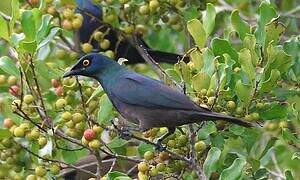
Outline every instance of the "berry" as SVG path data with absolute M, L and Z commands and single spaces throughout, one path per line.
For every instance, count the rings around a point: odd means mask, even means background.
M 56 50 L 55 54 L 57 58 L 62 59 L 66 56 L 66 51 L 62 49 L 57 49 L 59 50 Z
M 63 13 L 64 18 L 68 19 L 72 19 L 74 14 L 72 10 L 70 9 L 64 9 L 62 13 Z
M 83 20 L 83 16 L 79 13 L 75 13 L 74 15 L 74 19 L 78 19 L 82 21 Z
M 7 129 L 11 128 L 14 124 L 12 120 L 13 119 L 7 118 L 5 118 L 3 122 L 4 127 L 8 128 Z
M 14 85 L 9 88 L 9 93 L 13 95 L 14 96 L 15 96 L 19 95 L 20 91 L 20 87 L 18 85 Z
M 160 152 L 159 154 L 159 158 L 163 161 L 167 160 L 167 158 L 168 160 L 170 156 L 169 153 L 165 152 Z
M 102 133 L 103 129 L 102 127 L 95 125 L 94 125 L 92 129 L 95 133 L 96 134 L 100 135 L 98 134 Z
M 72 26 L 73 28 L 72 23 L 70 20 L 64 19 L 62 22 L 62 28 L 68 30 L 72 30 Z
M 95 134 L 93 130 L 91 129 L 86 129 L 84 132 L 84 138 L 88 141 L 90 141 L 94 139 L 95 138 Z
M 34 6 L 38 5 L 39 4 L 39 0 L 29 0 L 29 3 Z
M 105 50 L 105 55 L 112 59 L 114 59 L 115 55 L 113 51 L 111 50 L 107 50 L 106 52 Z
M 55 104 L 57 109 L 61 109 L 65 107 L 67 105 L 67 101 L 65 99 L 61 98 L 62 99 L 58 99 Z
M 158 9 L 160 4 L 159 3 L 157 0 L 151 0 L 149 3 L 149 5 L 150 11 L 154 11 Z
M 19 137 L 24 137 L 25 136 L 25 132 L 23 128 L 20 127 L 16 127 L 14 130 L 14 136 Z
M 60 87 L 56 88 L 55 93 L 57 96 L 62 96 L 63 94 L 63 87 L 62 86 L 58 86 Z
M 153 159 L 154 157 L 154 153 L 152 151 L 148 151 L 146 152 L 145 152 L 144 156 L 145 160 L 149 161 Z
M 30 133 L 32 137 L 32 138 L 37 139 L 40 137 L 40 131 L 37 129 L 33 129 Z
M 156 165 L 156 169 L 160 172 L 164 171 L 165 167 L 165 164 L 163 163 L 159 163 Z
M 207 104 L 211 106 L 214 104 L 216 98 L 213 96 L 211 97 L 209 97 L 207 101 Z
M 83 136 L 81 140 L 81 141 L 84 146 L 88 146 L 89 142 L 90 141 L 87 141 Z
M 106 39 L 104 39 L 100 42 L 99 46 L 100 44 L 101 49 L 105 50 L 109 48 L 110 46 L 110 41 Z
M 244 112 L 243 108 L 239 107 L 236 108 L 236 112 L 238 115 L 242 115 Z
M 152 167 L 149 172 L 149 175 L 153 177 L 157 176 L 158 172 L 158 169 L 156 167 Z
M 132 34 L 134 31 L 134 26 L 132 25 L 128 25 L 124 27 L 124 32 L 127 34 Z
M 39 147 L 44 147 L 47 143 L 47 139 L 44 137 L 39 137 L 38 142 L 38 144 L 41 146 Z
M 205 143 L 202 141 L 198 141 L 195 145 L 195 151 L 198 152 L 202 152 L 206 147 Z
M 57 88 L 58 88 L 60 84 L 59 80 L 55 79 L 51 79 L 51 81 L 52 87 Z
M 48 4 L 50 4 L 54 1 L 52 0 L 45 0 L 45 2 Z
M 252 121 L 253 119 L 251 115 L 245 115 L 244 118 L 246 121 Z
M 53 164 L 52 166 L 51 164 L 50 171 L 53 175 L 58 175 L 60 171 L 60 166 L 59 166 L 55 164 Z
M 69 122 L 72 118 L 72 114 L 70 112 L 66 111 L 67 112 L 63 112 L 61 116 L 62 119 L 67 122 L 68 120 Z
M 232 110 L 234 110 L 236 107 L 236 103 L 233 101 L 228 101 L 226 105 L 227 109 Z
M 17 80 L 16 76 L 9 76 L 7 80 L 8 86 L 12 86 L 17 84 Z
M 85 53 L 89 53 L 93 50 L 93 46 L 89 43 L 86 43 L 82 44 L 82 51 Z
M 49 8 L 48 6 L 47 13 L 48 13 L 52 15 L 55 15 L 56 13 L 56 11 L 55 6 L 50 6 Z
M 45 167 L 42 166 L 38 166 L 35 168 L 35 172 L 36 176 L 40 177 L 44 177 L 45 176 L 47 172 L 45 168 Z
M 81 113 L 76 113 L 72 115 L 72 120 L 75 122 L 73 123 L 78 123 L 82 121 L 83 121 L 84 117 Z
M 101 41 L 104 35 L 103 32 L 99 31 L 97 31 L 93 34 L 95 35 L 93 36 L 96 41 Z
M 4 75 L 0 75 L 0 85 L 4 85 L 6 80 L 6 76 Z
M 25 95 L 23 99 L 23 101 L 27 104 L 31 104 L 32 103 L 34 99 L 32 95 Z
M 70 58 L 73 60 L 78 58 L 78 56 L 79 56 L 77 52 L 72 51 L 70 54 Z
M 148 176 L 144 173 L 142 172 L 138 172 L 138 179 L 141 180 L 148 180 Z
M 147 5 L 144 5 L 140 6 L 139 10 L 140 14 L 144 15 L 149 13 L 149 7 Z
M 280 121 L 279 123 L 279 127 L 282 128 L 287 128 L 288 126 L 288 125 L 287 121 Z
M 73 19 L 72 24 L 73 29 L 79 29 L 82 25 L 82 20 L 77 18 L 75 19 Z
M 149 167 L 147 163 L 145 162 L 140 162 L 138 165 L 138 170 L 141 172 L 146 173 L 144 172 L 148 171 Z
M 259 113 L 255 112 L 250 114 L 252 118 L 254 121 L 259 120 L 259 116 L 260 118 Z
M 90 141 L 89 143 L 89 147 L 95 150 L 99 149 L 101 145 L 99 140 L 93 139 L 95 140 Z
M 264 104 L 260 102 L 259 101 L 256 105 L 256 108 L 260 110 L 264 109 Z
M 32 175 L 28 175 L 26 178 L 26 180 L 37 180 L 37 177 L 35 175 L 31 174 Z

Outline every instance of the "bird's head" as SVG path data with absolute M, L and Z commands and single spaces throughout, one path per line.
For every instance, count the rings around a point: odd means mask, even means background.
M 121 68 L 122 68 L 118 63 L 104 55 L 97 53 L 91 53 L 81 57 L 75 65 L 67 72 L 62 76 L 65 77 L 80 75 L 89 77 L 96 78 L 100 76 L 105 73 L 109 73 L 117 70 Z

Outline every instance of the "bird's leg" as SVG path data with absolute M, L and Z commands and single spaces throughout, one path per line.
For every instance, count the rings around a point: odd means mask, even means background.
M 168 132 L 160 138 L 158 139 L 157 143 L 156 147 L 157 145 L 156 149 L 160 151 L 163 151 L 167 148 L 162 145 L 162 141 L 166 139 L 168 137 L 174 133 L 176 128 L 174 127 L 168 127 Z
M 124 127 L 120 128 L 115 124 L 113 120 L 111 122 L 114 127 L 118 132 L 119 136 L 123 139 L 127 140 L 131 139 L 132 135 L 128 128 Z

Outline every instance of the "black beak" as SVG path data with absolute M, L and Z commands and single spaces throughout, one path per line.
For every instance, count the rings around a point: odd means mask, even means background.
M 76 69 L 74 70 L 73 68 L 68 71 L 69 72 L 64 73 L 63 78 L 69 77 L 72 76 L 79 75 L 79 72 L 82 70 L 78 69 L 80 70 Z

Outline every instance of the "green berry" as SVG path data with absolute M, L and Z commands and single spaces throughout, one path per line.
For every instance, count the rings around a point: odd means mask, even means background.
M 154 153 L 151 151 L 147 151 L 146 153 L 145 151 L 144 158 L 145 160 L 149 161 L 153 159 L 154 157 Z
M 27 104 L 31 104 L 32 103 L 34 99 L 32 95 L 25 95 L 23 99 L 23 101 Z
M 45 168 L 45 167 L 42 166 L 38 166 L 35 168 L 35 172 L 36 176 L 40 177 L 44 177 L 45 176 L 47 172 Z
M 70 121 L 72 118 L 72 114 L 70 112 L 66 111 L 67 112 L 63 112 L 61 116 L 62 119 L 66 122 Z
M 0 75 L 0 85 L 4 85 L 6 81 L 6 76 L 4 75 Z
M 108 39 L 104 39 L 100 42 L 99 46 L 100 44 L 101 49 L 105 50 L 109 48 L 110 46 L 110 41 Z
M 95 35 L 93 36 L 96 41 L 101 41 L 104 35 L 103 32 L 99 31 L 97 31 L 93 34 Z
M 148 171 L 149 167 L 149 165 L 145 162 L 140 162 L 138 165 L 138 169 L 139 171 L 144 173 Z
M 57 109 L 62 109 L 67 105 L 67 101 L 65 99 L 61 98 L 62 99 L 58 99 L 55 104 Z
M 39 137 L 38 142 L 38 144 L 41 146 L 39 147 L 44 147 L 47 143 L 47 139 L 44 137 Z
M 236 107 L 236 103 L 233 101 L 228 101 L 226 105 L 227 109 L 232 110 L 234 110 Z
M 140 14 L 145 15 L 149 13 L 149 9 L 148 5 L 144 5 L 140 6 L 139 10 Z
M 101 145 L 100 141 L 96 139 L 93 140 L 89 142 L 89 147 L 95 150 L 99 149 Z
M 195 151 L 197 152 L 201 152 L 206 148 L 206 144 L 202 141 L 198 141 L 195 145 Z
M 7 80 L 8 86 L 12 86 L 17 84 L 17 80 L 16 76 L 9 76 Z
M 81 113 L 76 113 L 72 115 L 72 120 L 75 122 L 73 123 L 78 123 L 82 121 L 83 121 L 84 117 Z
M 58 175 L 60 171 L 60 166 L 56 164 L 52 164 L 54 165 L 51 165 L 50 170 L 50 172 L 54 175 Z
M 70 9 L 64 9 L 63 12 L 63 16 L 67 19 L 72 19 L 74 15 L 73 11 Z
M 14 130 L 14 136 L 19 137 L 24 137 L 25 136 L 25 132 L 23 128 L 20 127 L 16 127 Z
M 86 43 L 82 44 L 82 51 L 85 53 L 89 53 L 93 50 L 93 46 L 89 43 Z
M 82 20 L 77 18 L 75 19 L 73 19 L 72 24 L 73 29 L 79 29 L 82 25 Z

